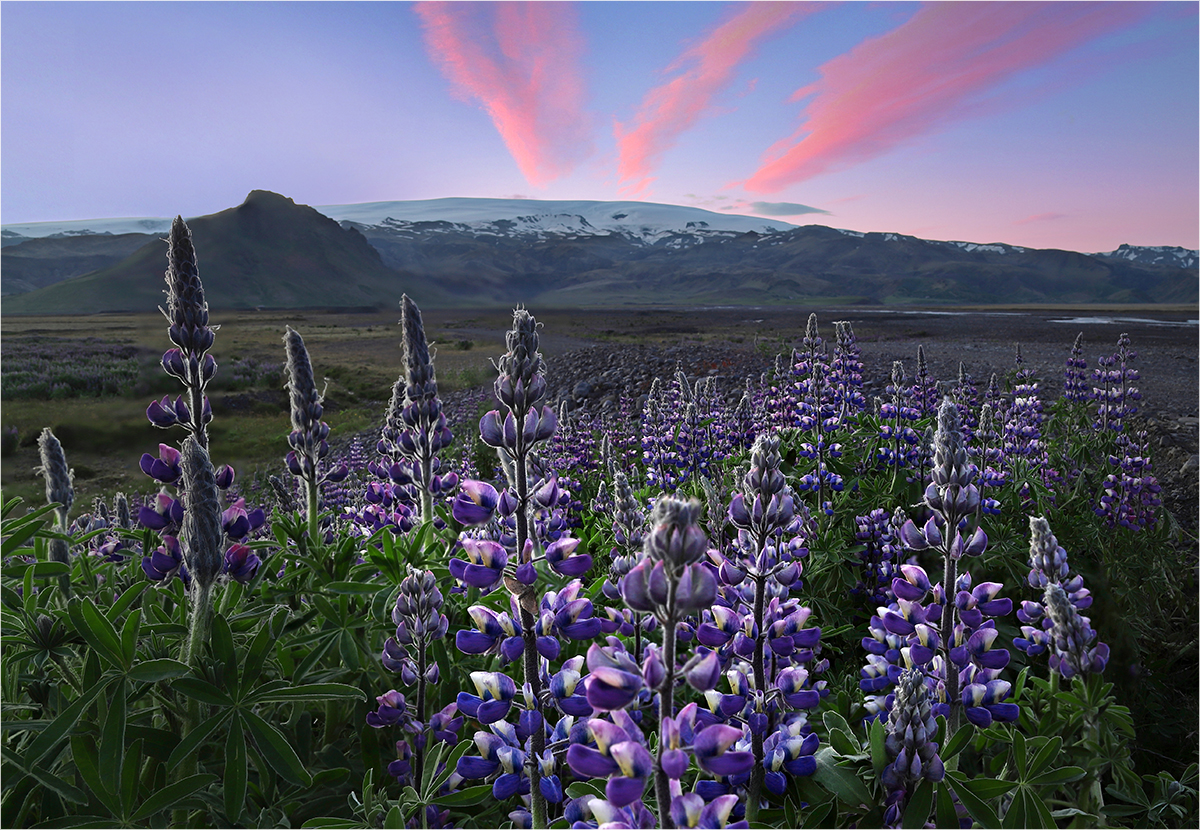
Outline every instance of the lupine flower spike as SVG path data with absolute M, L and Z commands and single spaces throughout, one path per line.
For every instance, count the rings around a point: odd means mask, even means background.
M 69 512 L 73 505 L 75 494 L 73 487 L 74 471 L 68 467 L 62 445 L 48 426 L 43 429 L 38 439 L 39 454 L 41 465 L 36 471 L 44 477 L 47 503 L 57 503 L 56 515 L 58 520 L 58 530 L 65 532 L 68 527 Z M 50 546 L 51 560 L 68 565 L 69 557 L 69 548 L 66 541 L 52 538 Z M 70 575 L 64 575 L 60 581 L 64 593 L 70 593 Z

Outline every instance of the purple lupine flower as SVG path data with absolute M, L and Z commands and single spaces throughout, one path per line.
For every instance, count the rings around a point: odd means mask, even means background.
M 232 579 L 243 584 L 249 582 L 255 576 L 262 560 L 246 545 L 234 543 L 225 553 L 222 573 L 226 574 Z
M 286 457 L 287 466 L 292 475 L 303 480 L 306 489 L 309 538 L 315 543 L 318 537 L 319 485 L 325 481 L 340 481 L 345 479 L 349 472 L 347 465 L 321 473 L 321 462 L 329 453 L 328 439 L 330 428 L 321 418 L 323 414 L 322 398 L 316 388 L 311 362 L 302 337 L 288 326 L 284 338 L 292 431 L 287 439 L 291 449 Z
M 476 671 L 469 674 L 477 692 L 476 696 L 460 691 L 456 701 L 459 711 L 485 725 L 497 722 L 505 718 L 511 708 L 517 689 L 513 680 L 503 673 L 482 672 Z
M 181 547 L 176 537 L 171 535 L 162 535 L 162 544 L 148 556 L 143 558 L 142 567 L 148 578 L 154 582 L 165 582 L 177 575 L 184 580 L 185 584 L 190 584 L 190 577 L 185 566 Z
M 1043 603 L 1024 601 L 1017 615 L 1022 624 L 1022 637 L 1014 638 L 1014 646 L 1032 656 L 1050 650 L 1050 667 L 1066 678 L 1079 674 L 1102 672 L 1108 662 L 1109 647 L 1102 643 L 1092 646 L 1096 634 L 1090 627 L 1090 620 L 1080 613 L 1092 605 L 1091 593 L 1084 587 L 1082 576 L 1069 577 L 1070 570 L 1066 551 L 1059 545 L 1046 520 L 1040 517 L 1030 517 L 1030 559 L 1031 569 L 1028 579 L 1030 586 L 1043 592 Z
M 139 465 L 143 472 L 147 475 L 163 484 L 168 484 L 177 481 L 182 475 L 182 471 L 179 451 L 167 444 L 160 444 L 158 458 L 152 456 L 148 453 L 143 454 Z
M 452 514 L 456 521 L 468 527 L 483 525 L 490 521 L 495 513 L 499 500 L 499 494 L 494 486 L 486 482 L 474 480 L 464 480 L 460 485 L 460 490 L 453 503 Z
M 1103 482 L 1101 494 L 1094 509 L 1096 514 L 1105 519 L 1109 527 L 1121 526 L 1133 530 L 1138 530 L 1153 526 L 1156 520 L 1157 509 L 1161 506 L 1161 487 L 1151 472 L 1151 464 L 1146 448 L 1148 444 L 1146 432 L 1142 431 L 1135 436 L 1120 432 L 1116 438 L 1119 455 L 1109 456 L 1109 463 L 1117 469 L 1108 475 Z
M 918 413 L 920 418 L 936 414 L 939 404 L 939 398 L 936 380 L 929 373 L 923 345 L 918 345 L 914 381 L 910 391 L 909 400 Z
M 937 752 L 938 746 L 932 740 L 938 730 L 925 680 L 920 671 L 911 668 L 901 676 L 887 723 L 885 749 L 890 761 L 883 774 L 883 781 L 889 792 L 884 819 L 887 827 L 898 827 L 908 800 L 922 778 L 936 784 L 945 777 L 945 769 Z
M 425 338 L 421 313 L 415 302 L 405 294 L 401 301 L 405 372 L 395 385 L 379 443 L 379 451 L 394 463 L 403 460 L 409 466 L 421 500 L 423 521 L 432 520 L 432 496 L 453 490 L 457 480 L 450 483 L 435 475 L 441 467 L 436 454 L 451 443 L 452 437 L 438 394 L 434 367 Z
M 212 419 L 211 405 L 205 393 L 207 385 L 215 375 L 217 366 L 214 358 L 208 352 L 215 341 L 215 330 L 209 323 L 208 307 L 199 275 L 191 233 L 181 216 L 173 220 L 168 239 L 168 268 L 165 274 L 167 300 L 165 309 L 160 308 L 169 323 L 168 336 L 175 347 L 164 353 L 162 360 L 164 370 L 184 384 L 186 398 L 180 397 L 172 404 L 167 396 L 161 402 L 152 402 L 146 416 L 155 426 L 166 427 L 179 423 L 206 449 L 208 444 L 206 426 Z
M 916 446 L 920 438 L 909 424 L 920 417 L 918 410 L 909 405 L 908 396 L 909 389 L 905 386 L 905 374 L 901 361 L 894 361 L 891 374 L 891 382 L 885 390 L 890 399 L 883 401 L 879 408 L 879 416 L 882 421 L 880 432 L 880 443 L 876 459 L 883 465 L 901 468 L 912 466 L 916 459 Z
M 1072 402 L 1084 402 L 1092 399 L 1092 391 L 1088 382 L 1087 368 L 1087 362 L 1083 354 L 1082 339 L 1084 334 L 1080 332 L 1075 339 L 1069 356 L 1066 360 L 1064 372 L 1064 383 L 1063 398 Z
M 1093 372 L 1093 395 L 1098 402 L 1095 429 L 1106 431 L 1123 432 L 1125 420 L 1138 411 L 1137 402 L 1142 398 L 1139 390 L 1131 385 L 1139 380 L 1139 371 L 1131 365 L 1138 352 L 1129 349 L 1131 342 L 1128 333 L 1122 333 L 1118 336 L 1116 353 L 1098 358 L 1098 366 Z

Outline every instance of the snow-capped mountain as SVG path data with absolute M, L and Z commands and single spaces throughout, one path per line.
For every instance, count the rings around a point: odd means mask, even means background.
M 2 229 L 2 236 L 5 241 L 17 241 L 18 237 L 29 239 L 53 237 L 70 237 L 74 236 L 166 233 L 170 228 L 172 219 L 162 218 L 138 217 L 134 218 L 121 218 L 5 224 Z
M 1200 252 L 1177 246 L 1138 246 L 1123 244 L 1116 251 L 1105 253 L 1098 253 L 1093 255 L 1150 265 L 1184 268 L 1194 267 L 1200 260 Z
M 427 233 L 439 230 L 468 232 L 483 236 L 528 237 L 544 240 L 551 234 L 570 237 L 619 235 L 650 244 L 678 234 L 700 237 L 733 236 L 749 232 L 766 233 L 794 229 L 789 223 L 748 216 L 715 212 L 693 207 L 643 202 L 573 201 L 473 198 L 444 198 L 429 200 L 397 201 L 342 205 L 315 206 L 317 211 L 339 222 L 350 222 L 361 226 L 387 228 L 397 232 Z
M 1097 255 L 988 242 L 926 240 L 898 233 L 840 230 L 816 224 L 799 225 L 690 207 L 638 202 L 553 201 L 455 198 L 309 207 L 267 191 L 253 191 L 242 205 L 188 222 L 199 241 L 217 253 L 206 261 L 214 299 L 233 307 L 358 306 L 410 289 L 430 302 L 492 304 L 534 301 L 559 307 L 692 303 L 801 303 L 823 298 L 866 303 L 1194 303 L 1197 293 L 1197 252 L 1181 248 L 1122 248 L 1111 254 Z M 150 305 L 160 292 L 166 218 L 4 225 L 1 292 L 7 309 L 45 312 L 76 308 L 119 310 Z M 321 265 L 298 291 L 297 268 L 305 263 Z M 133 297 L 133 285 L 152 294 L 150 299 Z

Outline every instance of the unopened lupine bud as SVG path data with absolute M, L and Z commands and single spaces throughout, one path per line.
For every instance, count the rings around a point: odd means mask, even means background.
M 61 523 L 65 528 L 67 515 L 74 503 L 74 495 L 73 483 L 74 471 L 68 467 L 62 445 L 47 426 L 40 435 L 38 441 L 41 465 L 37 470 L 45 479 L 45 490 L 47 502 L 60 504 L 58 511 Z
M 214 582 L 224 563 L 222 550 L 223 538 L 220 503 L 213 468 L 207 452 L 192 435 L 184 440 L 182 451 L 183 489 L 187 493 L 188 505 L 183 518 L 181 537 L 185 563 L 190 574 L 202 586 L 207 587 Z

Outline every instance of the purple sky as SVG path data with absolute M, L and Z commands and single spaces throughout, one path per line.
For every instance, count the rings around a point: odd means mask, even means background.
M 2 2 L 0 11 L 0 221 L 8 223 L 131 216 L 201 215 L 239 204 L 251 189 L 270 189 L 309 205 L 464 196 L 651 201 L 704 207 L 863 231 L 891 231 L 931 238 L 1108 252 L 1121 244 L 1200 246 L 1200 69 L 1197 3 L 426 3 L 132 3 Z

